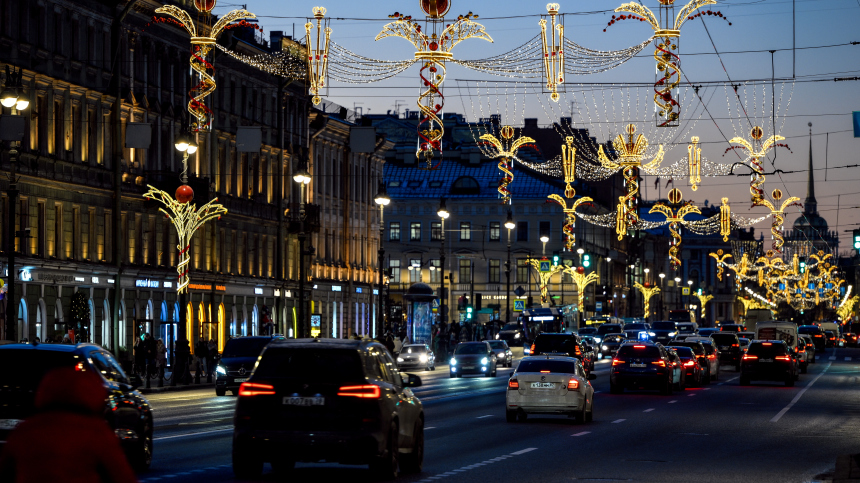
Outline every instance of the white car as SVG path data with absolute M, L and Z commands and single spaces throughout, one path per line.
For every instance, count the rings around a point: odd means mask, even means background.
M 597 377 L 593 374 L 587 375 L 580 361 L 574 358 L 559 356 L 533 356 L 523 358 L 518 367 L 509 380 L 506 395 L 506 418 L 507 422 L 525 421 L 528 414 L 549 414 L 566 415 L 574 418 L 578 424 L 593 420 L 593 402 L 594 390 L 589 381 Z

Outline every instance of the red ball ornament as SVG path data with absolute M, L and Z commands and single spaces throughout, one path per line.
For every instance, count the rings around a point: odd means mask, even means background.
M 649 288 L 650 287 L 650 283 L 646 282 L 644 285 L 645 288 Z
M 583 274 L 585 272 L 585 268 L 580 266 L 581 267 L 577 267 L 577 271 L 579 274 Z
M 194 3 L 196 8 L 201 12 L 207 13 L 211 12 L 214 8 L 217 0 L 195 0 Z
M 438 43 L 434 41 L 429 43 L 429 49 L 432 51 L 436 51 L 438 48 Z
M 193 200 L 194 194 L 193 190 L 190 186 L 186 185 L 182 185 L 178 187 L 175 193 L 175 199 L 180 203 L 184 204 L 189 202 Z

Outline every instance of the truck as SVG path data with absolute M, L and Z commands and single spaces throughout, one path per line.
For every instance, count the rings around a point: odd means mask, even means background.
M 819 325 L 822 331 L 822 332 L 826 334 L 826 331 L 831 331 L 834 335 L 826 337 L 826 347 L 835 347 L 838 343 L 838 339 L 841 335 L 840 328 L 839 324 L 832 322 L 821 322 Z
M 756 325 L 756 339 L 761 340 L 780 340 L 785 341 L 792 351 L 796 351 L 797 347 L 798 329 L 796 324 L 792 322 L 782 321 L 770 321 L 766 322 L 761 322 Z
M 773 315 L 770 309 L 748 309 L 744 318 L 744 326 L 747 332 L 756 332 L 757 323 L 773 320 Z

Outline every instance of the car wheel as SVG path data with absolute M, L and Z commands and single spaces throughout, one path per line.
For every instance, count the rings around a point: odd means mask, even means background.
M 586 410 L 585 405 L 584 403 L 580 411 L 573 413 L 574 423 L 580 425 L 580 424 L 584 424 L 586 420 Z
M 400 465 L 402 472 L 414 474 L 421 472 L 423 468 L 424 448 L 424 440 L 423 421 L 419 421 L 415 426 L 413 434 L 413 442 L 412 453 L 403 455 Z
M 506 410 L 505 413 L 506 421 L 509 423 L 513 423 L 517 421 L 517 412 L 515 411 Z
M 711 384 L 712 376 L 711 378 L 710 368 L 708 368 L 706 373 L 705 378 L 704 384 L 707 385 Z
M 614 384 L 610 382 L 610 394 L 622 394 L 623 392 L 623 387 L 616 384 Z
M 398 431 L 397 424 L 392 421 L 386 444 L 386 454 L 375 459 L 370 465 L 370 469 L 379 479 L 388 480 L 396 478 L 398 473 L 398 454 L 399 450 L 398 445 Z
M 524 422 L 527 420 L 528 414 L 521 410 L 520 409 L 517 413 L 517 420 L 520 422 Z
M 151 421 L 145 424 L 142 431 L 143 437 L 138 448 L 136 449 L 135 454 L 132 458 L 131 464 L 134 469 L 139 472 L 148 470 L 152 462 L 153 448 L 152 428 Z
M 592 422 L 593 420 L 593 398 L 590 405 L 590 409 L 586 414 L 586 422 Z
M 719 376 L 719 366 L 716 371 L 713 375 L 711 379 L 713 381 L 717 381 Z
M 263 460 L 251 451 L 243 451 L 236 448 L 236 443 L 234 440 L 232 455 L 232 467 L 235 476 L 240 479 L 255 479 L 261 477 L 263 470 Z
M 216 387 L 215 393 L 216 391 L 216 396 L 225 396 L 226 394 L 226 388 L 218 388 Z

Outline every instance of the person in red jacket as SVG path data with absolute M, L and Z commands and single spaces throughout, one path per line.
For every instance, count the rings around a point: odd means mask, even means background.
M 87 483 L 138 482 L 115 434 L 103 417 L 107 393 L 100 378 L 90 371 L 81 371 L 71 367 L 52 370 L 46 374 L 38 388 L 35 397 L 36 414 L 22 423 L 11 433 L 0 457 L 0 481 L 20 483 L 41 482 Z

